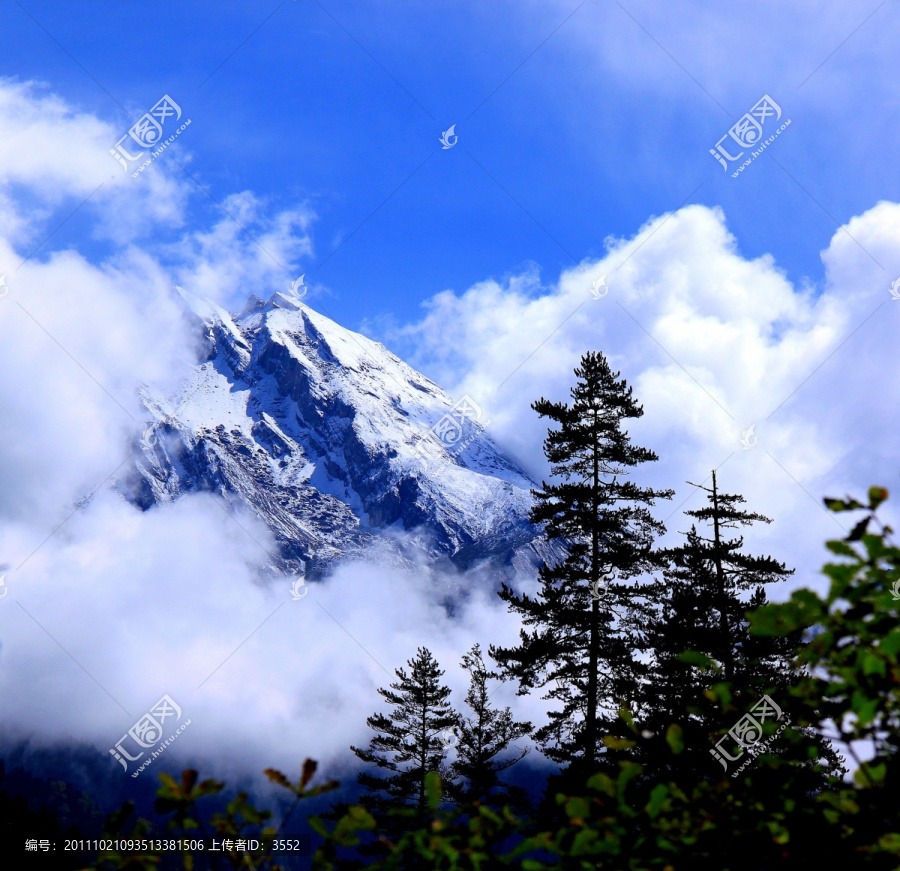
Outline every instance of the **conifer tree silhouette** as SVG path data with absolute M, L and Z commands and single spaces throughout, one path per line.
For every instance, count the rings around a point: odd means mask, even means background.
M 639 575 L 661 566 L 653 542 L 665 529 L 648 511 L 657 499 L 670 498 L 673 492 L 639 486 L 627 477 L 633 468 L 658 459 L 653 451 L 632 444 L 623 424 L 644 414 L 626 381 L 613 371 L 602 353 L 586 353 L 581 360 L 569 404 L 538 400 L 532 408 L 559 426 L 549 430 L 543 447 L 557 483 L 543 483 L 536 496 L 531 521 L 543 526 L 547 538 L 560 540 L 567 553 L 560 563 L 541 567 L 538 595 L 519 594 L 504 583 L 499 595 L 524 622 L 518 645 L 508 648 L 490 647 L 504 678 L 518 680 L 520 694 L 540 687 L 554 706 L 548 713 L 549 723 L 537 730 L 534 737 L 549 758 L 586 777 L 596 771 L 602 734 L 621 729 L 617 709 L 634 703 L 643 667 L 638 655 L 643 648 Z
M 509 707 L 499 709 L 490 705 L 489 681 L 497 676 L 485 666 L 479 643 L 463 656 L 461 666 L 470 674 L 470 682 L 465 701 L 471 715 L 460 716 L 457 729 L 456 759 L 451 766 L 451 773 L 462 781 L 457 793 L 460 800 L 468 804 L 475 801 L 496 806 L 510 805 L 518 810 L 527 808 L 527 800 L 521 790 L 514 789 L 501 782 L 499 775 L 520 761 L 528 753 L 525 748 L 516 755 L 503 756 L 504 752 L 517 741 L 527 736 L 532 731 L 532 723 L 515 721 Z
M 646 621 L 646 640 L 653 653 L 653 663 L 642 689 L 637 716 L 642 736 L 636 753 L 651 778 L 681 777 L 693 780 L 722 772 L 710 756 L 711 736 L 734 725 L 736 714 L 725 712 L 705 694 L 712 683 L 724 680 L 730 684 L 734 707 L 746 711 L 763 693 L 771 693 L 784 704 L 790 686 L 797 683 L 801 675 L 792 657 L 801 640 L 799 635 L 772 637 L 750 634 L 747 613 L 768 603 L 764 587 L 787 579 L 794 571 L 772 557 L 746 554 L 743 537 L 728 532 L 760 523 L 771 524 L 770 517 L 743 509 L 744 496 L 719 491 L 716 472 L 711 472 L 712 486 L 691 484 L 704 492 L 707 505 L 684 513 L 702 524 L 700 531 L 695 523 L 685 534 L 685 542 L 664 552 L 670 563 L 661 580 L 648 586 L 649 599 L 657 603 L 657 610 Z M 674 755 L 666 744 L 666 731 L 673 722 L 681 728 L 683 749 Z M 825 767 L 836 770 L 840 764 L 826 742 L 820 744 Z M 715 672 L 693 656 L 689 662 L 682 658 L 687 650 L 710 660 Z
M 448 743 L 445 739 L 445 731 L 456 725 L 458 716 L 447 701 L 451 690 L 440 682 L 444 673 L 430 651 L 420 646 L 416 656 L 408 661 L 409 672 L 402 668 L 395 669 L 398 681 L 390 684 L 390 689 L 379 688 L 378 692 L 392 706 L 388 714 L 376 713 L 367 718 L 367 723 L 377 734 L 370 740 L 368 749 L 350 748 L 360 759 L 388 773 L 384 777 L 365 771 L 359 774 L 358 782 L 368 792 L 359 799 L 384 825 L 384 830 L 390 832 L 396 827 L 386 812 L 393 807 L 412 806 L 423 812 L 426 807 L 425 775 L 434 770 L 449 784 L 448 772 L 445 760 Z

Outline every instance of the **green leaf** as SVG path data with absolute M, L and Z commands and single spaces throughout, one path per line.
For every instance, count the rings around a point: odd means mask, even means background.
M 360 828 L 369 830 L 375 828 L 376 822 L 371 813 L 364 807 L 358 805 L 354 805 L 348 808 L 346 816 L 353 821 L 354 824 Z
M 666 740 L 673 753 L 677 755 L 683 751 L 684 747 L 683 730 L 678 724 L 670 724 L 666 732 Z
M 688 650 L 683 652 L 677 657 L 680 662 L 697 666 L 708 669 L 716 669 L 716 665 L 715 661 L 705 654 L 692 650 Z
M 646 807 L 647 813 L 651 818 L 655 818 L 661 811 L 667 802 L 669 797 L 669 790 L 664 784 L 657 784 L 652 790 L 650 799 Z
M 886 666 L 884 660 L 874 652 L 866 652 L 863 657 L 863 674 L 868 675 L 877 674 L 884 677 L 886 673 Z
M 602 739 L 604 745 L 611 750 L 626 750 L 632 748 L 636 745 L 635 741 L 626 739 L 611 735 L 605 735 Z
M 823 501 L 827 508 L 833 512 L 837 513 L 850 510 L 857 510 L 866 507 L 854 499 L 849 499 L 844 500 L 825 497 Z
M 587 782 L 587 788 L 613 796 L 615 790 L 614 786 L 614 782 L 607 774 L 599 773 L 592 776 Z
M 731 704 L 733 696 L 732 697 L 731 686 L 728 682 L 722 682 L 711 685 L 704 693 L 704 696 L 712 701 L 716 702 L 724 708 L 726 708 Z
M 749 612 L 748 616 L 750 621 L 750 634 L 758 636 L 780 636 L 786 634 L 789 628 L 784 626 L 782 605 L 770 604 L 761 607 L 754 611 Z
M 880 651 L 890 656 L 896 656 L 900 650 L 900 630 L 895 629 L 881 639 L 878 648 Z
M 856 541 L 861 540 L 867 529 L 867 527 L 872 517 L 865 517 L 856 524 L 846 538 L 847 541 Z
M 439 773 L 432 771 L 425 774 L 425 788 L 427 804 L 430 810 L 436 810 L 439 806 L 441 798 L 441 779 Z
M 324 823 L 318 817 L 312 816 L 307 819 L 308 826 L 318 834 L 324 838 L 328 838 L 328 831 Z
M 826 546 L 829 550 L 837 555 L 847 556 L 851 558 L 858 559 L 858 555 L 852 547 L 843 540 L 831 540 L 826 542 Z
M 636 731 L 636 729 L 631 711 L 626 708 L 623 708 L 618 711 L 619 718 L 623 720 L 629 727 L 632 731 Z
M 576 835 L 572 842 L 571 851 L 571 856 L 580 856 L 593 853 L 598 839 L 598 833 L 591 829 L 582 829 Z
M 172 776 L 162 771 L 157 778 L 162 782 L 163 786 L 174 792 L 178 792 L 178 786 Z
M 854 779 L 857 784 L 863 787 L 879 786 L 883 785 L 886 773 L 886 766 L 883 762 L 875 765 L 864 762 L 854 773 Z
M 869 508 L 874 511 L 883 502 L 888 499 L 888 490 L 882 487 L 873 486 L 868 489 Z
M 570 820 L 586 820 L 590 814 L 590 803 L 588 799 L 579 797 L 569 797 L 565 803 L 565 810 Z
M 865 726 L 874 720 L 879 706 L 879 699 L 866 699 L 859 693 L 854 693 L 851 706 L 853 711 L 857 714 L 859 727 Z
M 269 768 L 264 770 L 264 773 L 270 781 L 274 782 L 290 790 L 294 790 L 287 778 L 283 773 L 275 769 Z
M 302 767 L 301 781 L 300 782 L 302 787 L 306 786 L 315 774 L 317 767 L 317 761 L 308 758 L 304 760 Z

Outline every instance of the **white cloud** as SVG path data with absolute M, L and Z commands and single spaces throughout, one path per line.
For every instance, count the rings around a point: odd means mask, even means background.
M 774 98 L 804 103 L 826 114 L 861 108 L 855 98 L 864 90 L 874 107 L 897 97 L 897 81 L 881 73 L 897 38 L 889 7 L 868 9 L 826 3 L 821 0 L 795 0 L 784 4 L 751 3 L 730 7 L 727 15 L 712 11 L 699 0 L 677 5 L 638 1 L 621 4 L 588 4 L 561 34 L 567 55 L 579 44 L 583 52 L 573 54 L 584 78 L 600 72 L 620 90 L 652 91 L 655 100 L 688 99 L 720 115 L 712 96 L 737 116 L 749 109 L 739 101 L 749 99 L 753 102 L 768 89 Z M 572 11 L 570 5 L 560 0 L 552 11 L 543 6 L 539 14 L 547 15 L 548 25 Z M 658 121 L 667 114 L 662 109 L 654 114 Z
M 19 730 L 37 733 L 41 740 L 79 739 L 107 749 L 164 693 L 170 694 L 193 724 L 166 753 L 185 762 L 206 762 L 213 771 L 258 770 L 268 764 L 294 771 L 304 755 L 319 759 L 334 771 L 345 765 L 348 745 L 368 742 L 365 718 L 380 706 L 375 689 L 394 679 L 393 671 L 426 643 L 443 665 L 459 702 L 467 683 L 457 661 L 474 640 L 511 642 L 515 627 L 486 585 L 474 590 L 451 621 L 439 603 L 448 581 L 425 572 L 404 573 L 363 563 L 345 565 L 325 583 L 314 583 L 300 601 L 290 597 L 291 578 L 262 584 L 251 566 L 266 559 L 258 544 L 274 547 L 267 530 L 252 517 L 240 517 L 246 536 L 209 496 L 189 496 L 172 505 L 141 512 L 111 492 L 104 492 L 8 580 L 11 594 L 0 608 L 0 697 L 19 700 L 8 716 Z M 16 541 L 7 526 L 0 545 L 8 554 Z
M 240 304 L 250 290 L 266 294 L 291 282 L 274 259 L 291 268 L 310 254 L 311 211 L 303 204 L 276 212 L 247 191 L 226 198 L 223 205 L 256 241 L 227 216 L 208 229 L 184 234 L 176 246 L 133 242 L 140 221 L 131 223 L 130 244 L 98 264 L 73 249 L 36 257 L 7 270 L 9 293 L 0 300 L 0 456 L 0 558 L 8 592 L 0 602 L 0 691 L 8 730 L 48 741 L 89 741 L 104 752 L 165 692 L 175 699 L 193 721 L 166 758 L 246 771 L 273 764 L 292 771 L 306 754 L 340 766 L 350 744 L 367 742 L 365 719 L 379 705 L 376 689 L 427 640 L 448 670 L 448 679 L 463 691 L 458 659 L 475 639 L 487 643 L 513 627 L 485 586 L 449 621 L 435 593 L 453 580 L 421 572 L 405 575 L 368 565 L 348 565 L 297 602 L 289 596 L 290 579 L 266 586 L 256 570 L 274 544 L 256 518 L 240 516 L 240 526 L 209 496 L 196 496 L 142 513 L 108 487 L 128 470 L 128 457 L 143 417 L 135 390 L 143 383 L 166 389 L 191 353 L 191 339 L 170 289 L 173 278 L 192 291 Z M 15 149 L 0 154 L 1 262 L 19 264 L 49 223 L 93 190 L 98 173 L 118 169 L 106 152 L 115 130 L 28 85 L 0 85 L 0 123 L 18 125 L 19 144 L 31 143 L 30 160 L 15 166 Z M 140 208 L 154 190 L 163 200 L 143 214 L 147 227 L 182 223 L 184 186 L 154 168 L 162 181 L 153 188 L 153 172 L 120 183 L 123 196 L 92 199 L 96 222 L 113 225 L 127 205 Z M 71 160 L 56 160 L 59 141 L 68 142 Z M 99 487 L 94 499 L 76 510 L 75 501 Z
M 135 390 L 140 383 L 165 383 L 177 369 L 179 357 L 186 353 L 187 334 L 180 326 L 180 311 L 169 295 L 165 273 L 157 263 L 133 249 L 112 262 L 96 268 L 74 252 L 59 252 L 43 263 L 30 262 L 7 278 L 10 294 L 0 300 L 0 356 L 6 376 L 0 385 L 4 439 L 0 443 L 0 464 L 6 471 L 0 503 L 0 516 L 39 519 L 51 525 L 75 498 L 96 486 L 126 458 L 129 433 L 136 431 L 142 417 Z
M 661 461 L 640 475 L 657 486 L 677 488 L 676 500 L 656 513 L 664 517 L 692 492 L 685 479 L 700 482 L 722 462 L 721 486 L 745 494 L 755 509 L 774 517 L 776 523 L 747 537 L 800 568 L 803 582 L 813 580 L 823 557 L 822 540 L 841 530 L 817 505 L 823 494 L 891 483 L 893 460 L 900 448 L 893 411 L 900 396 L 891 372 L 891 337 L 898 315 L 887 289 L 900 268 L 900 205 L 881 203 L 836 232 L 823 256 L 827 276 L 823 289 L 793 287 L 770 257 L 743 259 L 720 211 L 694 205 L 649 221 L 631 240 L 608 240 L 608 256 L 565 271 L 555 285 L 535 295 L 533 275 L 523 275 L 504 286 L 485 280 L 459 296 L 447 291 L 429 300 L 426 316 L 394 337 L 417 350 L 416 362 L 454 394 L 468 393 L 486 408 L 494 436 L 523 459 L 536 474 L 545 473 L 541 447 L 546 426 L 528 406 L 539 397 L 567 400 L 573 369 L 585 350 L 602 350 L 634 388 L 646 415 L 632 427 L 635 439 L 657 451 Z M 738 437 L 752 423 L 759 440 L 755 449 L 743 450 Z M 606 273 L 609 294 L 599 301 L 590 294 L 592 282 Z M 668 526 L 684 530 L 686 519 L 676 515 Z M 684 508 L 697 506 L 697 495 Z
M 123 244 L 158 226 L 178 227 L 182 224 L 184 207 L 192 185 L 186 178 L 171 174 L 154 165 L 135 180 L 108 153 L 132 124 L 122 113 L 119 125 L 103 121 L 89 113 L 81 112 L 36 83 L 0 79 L 0 121 L 4 134 L 0 147 L 0 184 L 7 189 L 0 210 L 0 231 L 28 251 L 41 243 L 60 221 L 81 206 L 96 218 L 95 235 Z M 134 113 L 136 118 L 148 107 Z
M 178 281 L 193 292 L 236 308 L 242 307 L 250 294 L 267 295 L 274 289 L 287 291 L 298 270 L 296 264 L 313 254 L 312 244 L 308 231 L 316 215 L 307 205 L 281 211 L 272 217 L 268 217 L 268 205 L 247 191 L 226 197 L 222 205 L 227 213 L 207 232 L 196 232 L 188 239 L 167 249 L 167 254 L 179 263 L 177 269 Z

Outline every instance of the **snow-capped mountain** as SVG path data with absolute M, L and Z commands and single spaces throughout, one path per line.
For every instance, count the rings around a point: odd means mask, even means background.
M 534 559 L 544 549 L 528 521 L 533 483 L 518 465 L 503 455 L 486 433 L 480 409 L 466 398 L 452 398 L 377 342 L 343 328 L 291 296 L 276 293 L 266 302 L 256 298 L 236 317 L 211 302 L 179 290 L 203 334 L 203 359 L 178 395 L 166 398 L 144 390 L 143 399 L 153 421 L 141 439 L 134 499 L 145 508 L 196 490 L 216 491 L 230 503 L 243 502 L 270 527 L 281 550 L 271 560 L 274 568 L 315 574 L 339 558 L 378 546 L 386 557 L 451 561 L 462 568 L 487 559 L 502 564 Z

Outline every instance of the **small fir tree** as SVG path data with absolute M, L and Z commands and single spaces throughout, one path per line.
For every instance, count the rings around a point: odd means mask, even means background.
M 383 822 L 389 832 L 393 827 L 387 810 L 408 805 L 424 813 L 427 807 L 425 777 L 428 772 L 437 772 L 447 779 L 445 760 L 447 744 L 443 734 L 457 723 L 458 717 L 448 702 L 450 689 L 440 682 L 444 672 L 430 651 L 422 646 L 414 658 L 408 661 L 409 672 L 402 668 L 395 669 L 398 680 L 390 685 L 390 689 L 379 688 L 378 692 L 392 706 L 388 714 L 376 713 L 367 718 L 367 725 L 376 732 L 367 749 L 350 747 L 360 759 L 388 773 L 383 777 L 367 771 L 358 774 L 358 782 L 367 792 L 361 799 L 361 803 Z
M 499 775 L 520 761 L 527 753 L 527 748 L 515 755 L 506 755 L 508 747 L 531 733 L 532 723 L 515 721 L 509 707 L 498 709 L 490 705 L 488 683 L 498 676 L 486 667 L 479 644 L 475 644 L 462 658 L 461 666 L 471 677 L 465 701 L 472 715 L 460 717 L 457 728 L 456 758 L 451 767 L 451 773 L 462 781 L 457 792 L 460 801 L 468 805 L 475 801 L 496 806 L 508 805 L 519 810 L 527 809 L 527 799 L 522 790 L 510 787 L 502 782 Z

